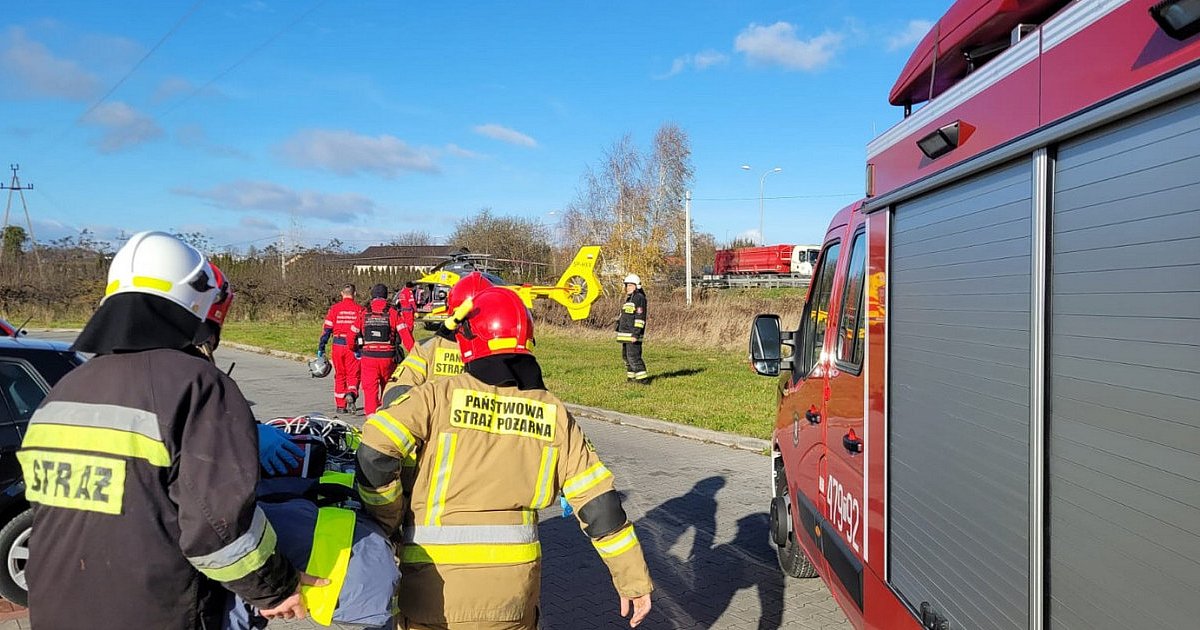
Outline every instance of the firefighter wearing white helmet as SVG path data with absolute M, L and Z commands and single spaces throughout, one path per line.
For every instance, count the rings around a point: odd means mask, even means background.
M 642 384 L 649 384 L 648 375 L 642 355 L 642 346 L 646 326 L 647 302 L 640 277 L 631 273 L 624 278 L 626 300 L 618 317 L 616 327 L 616 338 L 622 345 L 622 356 L 627 368 L 626 374 L 628 382 Z
M 147 628 L 180 629 L 221 627 L 225 588 L 241 595 L 273 619 L 305 616 L 297 586 L 316 581 L 297 572 L 275 549 L 276 535 L 254 502 L 259 463 L 254 415 L 234 382 L 201 354 L 195 343 L 205 319 L 223 319 L 221 279 L 200 252 L 167 233 L 146 231 L 133 236 L 113 257 L 104 298 L 72 348 L 96 356 L 61 379 L 30 420 L 18 457 L 23 469 L 27 500 L 33 505 L 36 536 L 31 538 L 28 580 L 31 623 L 37 627 Z M 211 317 L 215 303 L 222 317 Z

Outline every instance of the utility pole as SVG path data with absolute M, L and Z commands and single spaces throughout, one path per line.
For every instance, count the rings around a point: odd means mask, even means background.
M 14 163 L 9 165 L 12 171 L 11 183 L 7 185 L 0 183 L 0 189 L 5 189 L 9 191 L 4 215 L 3 228 L 9 227 L 10 221 L 10 211 L 12 203 L 13 192 L 17 193 L 20 199 L 26 220 L 31 247 L 39 270 L 41 269 L 40 255 L 38 251 L 31 220 L 23 190 L 33 190 L 33 184 L 21 185 L 18 174 L 19 164 Z
M 691 190 L 685 192 L 685 253 L 686 303 L 689 308 L 692 304 L 692 247 L 691 224 L 690 212 Z

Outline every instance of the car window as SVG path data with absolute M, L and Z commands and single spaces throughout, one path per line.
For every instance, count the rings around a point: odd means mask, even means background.
M 24 363 L 10 360 L 0 360 L 0 394 L 6 401 L 17 421 L 27 421 L 45 397 L 47 392 L 43 388 L 38 379 Z
M 864 348 L 865 319 L 862 312 L 866 266 L 866 232 L 860 231 L 856 235 L 852 244 L 852 250 L 844 286 L 839 324 L 837 359 L 840 365 L 846 369 L 855 370 L 861 367 Z
M 823 349 L 830 305 L 834 274 L 839 256 L 840 243 L 833 243 L 827 247 L 821 260 L 819 269 L 814 277 L 814 282 L 801 324 L 800 337 L 802 346 L 799 352 L 800 369 L 795 371 L 797 378 L 806 377 L 816 365 Z

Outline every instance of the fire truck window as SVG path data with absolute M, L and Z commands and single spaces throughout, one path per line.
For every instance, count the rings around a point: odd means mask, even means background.
M 800 357 L 803 364 L 796 374 L 798 378 L 807 376 L 816 365 L 821 355 L 824 344 L 830 306 L 834 274 L 836 270 L 840 247 L 840 243 L 834 243 L 827 248 L 820 263 L 820 267 L 815 276 L 815 284 L 811 292 L 811 299 L 807 306 L 801 328 L 803 348 Z
M 864 280 L 866 271 L 866 241 L 865 232 L 860 232 L 855 236 L 852 246 L 851 258 L 848 267 L 839 322 L 837 360 L 844 368 L 852 370 L 861 367 L 865 332 L 865 319 L 862 314 Z

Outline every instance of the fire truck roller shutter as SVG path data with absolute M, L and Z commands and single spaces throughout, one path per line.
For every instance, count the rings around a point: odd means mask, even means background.
M 889 331 L 890 373 L 889 457 L 890 567 L 892 586 L 915 608 L 926 601 L 950 621 L 950 627 L 983 630 L 1018 630 L 1027 627 L 1029 559 L 1030 301 L 1032 230 L 1032 166 L 1028 157 L 896 205 L 892 223 Z
M 1195 628 L 1200 616 L 1200 569 L 1200 379 L 1200 92 L 1059 145 L 1052 224 L 1047 401 L 1049 405 L 1047 449 L 1049 551 L 1047 559 L 1049 628 Z

